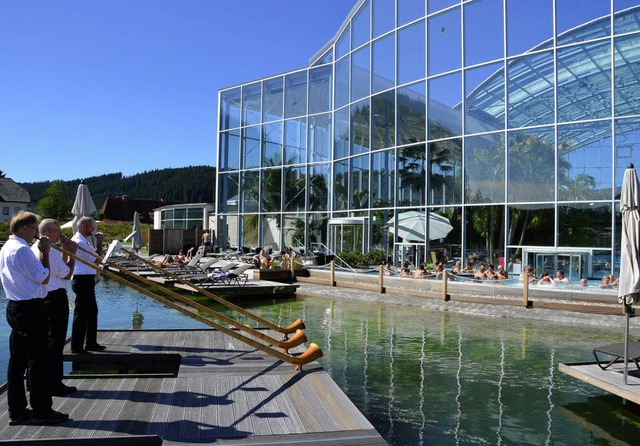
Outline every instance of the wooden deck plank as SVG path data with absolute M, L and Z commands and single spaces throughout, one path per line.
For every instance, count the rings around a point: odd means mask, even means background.
M 640 377 L 634 364 L 630 362 L 630 366 L 628 369 L 627 384 L 624 384 L 624 370 L 623 362 L 617 362 L 610 366 L 607 370 L 603 370 L 594 362 L 587 362 L 583 363 L 577 363 L 559 364 L 559 370 L 564 373 L 613 394 L 640 405 Z
M 298 443 L 313 444 L 384 444 L 383 440 L 317 363 L 307 366 L 304 373 L 295 372 L 292 365 L 276 360 L 228 335 L 209 329 L 199 330 L 125 330 L 103 331 L 99 332 L 99 342 L 108 346 L 107 353 L 143 355 L 165 353 L 181 354 L 183 360 L 177 377 L 107 376 L 94 377 L 76 375 L 66 383 L 78 386 L 79 392 L 64 398 L 56 398 L 57 409 L 70 413 L 72 420 L 57 426 L 7 426 L 8 414 L 0 409 L 0 439 L 58 438 L 103 438 L 133 435 L 159 435 L 167 445 L 212 443 L 229 445 Z M 0 402 L 6 409 L 6 391 L 0 391 Z M 280 334 L 269 330 L 264 332 L 278 339 Z M 294 350 L 305 351 L 304 345 Z

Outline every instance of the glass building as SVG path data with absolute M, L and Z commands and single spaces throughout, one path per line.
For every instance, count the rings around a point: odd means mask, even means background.
M 290 245 L 312 251 L 384 251 L 395 262 L 429 263 L 442 253 L 449 261 L 503 263 L 517 273 L 523 264 L 532 264 L 539 273 L 562 268 L 571 279 L 600 277 L 618 270 L 620 237 L 619 195 L 624 170 L 631 161 L 640 167 L 640 2 L 636 0 L 359 0 L 333 38 L 301 69 L 219 90 L 219 106 L 216 223 L 219 246 Z

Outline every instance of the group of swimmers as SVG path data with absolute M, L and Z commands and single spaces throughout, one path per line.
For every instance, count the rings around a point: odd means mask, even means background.
M 448 273 L 452 275 L 451 279 L 455 280 L 455 276 L 465 276 L 472 277 L 474 282 L 499 281 L 509 278 L 509 274 L 502 264 L 495 268 L 493 264 L 480 263 L 476 269 L 468 260 L 463 269 L 460 261 L 457 261 Z M 446 269 L 443 263 L 439 262 L 432 268 L 423 263 L 419 264 L 416 269 L 412 271 L 409 263 L 405 261 L 399 271 L 394 268 L 392 262 L 388 261 L 384 268 L 385 275 L 398 275 L 402 278 L 426 278 L 441 279 Z M 551 285 L 570 284 L 570 279 L 565 276 L 564 270 L 558 269 L 554 276 L 545 271 L 540 277 L 536 277 L 533 267 L 529 266 L 525 266 L 519 277 L 519 282 L 523 283 L 526 277 L 529 284 L 546 285 Z M 595 286 L 599 288 L 616 288 L 619 282 L 619 278 L 616 279 L 613 274 L 604 276 L 601 283 Z M 588 282 L 586 278 L 582 278 L 579 283 L 572 286 L 589 287 Z

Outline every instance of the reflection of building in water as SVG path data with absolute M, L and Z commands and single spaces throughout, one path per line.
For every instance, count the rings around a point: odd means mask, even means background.
M 629 161 L 638 164 L 640 132 L 640 7 L 629 1 L 589 2 L 578 0 L 538 0 L 534 9 L 517 0 L 431 1 L 424 2 L 359 0 L 332 40 L 310 59 L 308 67 L 219 91 L 217 231 L 219 246 L 291 245 L 310 251 L 324 245 L 333 252 L 382 250 L 396 261 L 430 262 L 438 249 L 452 262 L 458 259 L 508 264 L 510 258 L 518 271 L 524 262 L 542 271 L 545 257 L 551 262 L 549 270 L 562 269 L 574 282 L 580 277 L 598 277 L 618 269 L 619 231 L 618 202 L 623 173 Z M 425 218 L 424 237 L 403 239 L 399 218 L 408 211 L 445 217 L 453 229 L 442 236 L 432 237 L 434 220 Z

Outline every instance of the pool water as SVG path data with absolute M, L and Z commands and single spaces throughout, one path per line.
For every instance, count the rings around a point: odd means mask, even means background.
M 287 325 L 298 317 L 305 319 L 307 339 L 320 345 L 325 353 L 320 362 L 340 387 L 391 445 L 613 445 L 636 444 L 640 431 L 640 415 L 636 407 L 557 371 L 559 362 L 592 361 L 592 347 L 623 340 L 623 327 L 566 326 L 550 322 L 487 317 L 441 312 L 415 307 L 337 300 L 331 298 L 300 294 L 296 299 L 247 303 L 246 308 L 280 325 Z M 138 326 L 142 315 L 142 328 L 198 328 L 201 324 L 111 281 L 98 284 L 100 328 L 129 328 Z M 6 355 L 7 323 L 0 325 L 0 355 Z M 220 307 L 215 307 L 245 323 L 256 324 Z M 6 371 L 6 358 L 0 357 L 0 371 Z

